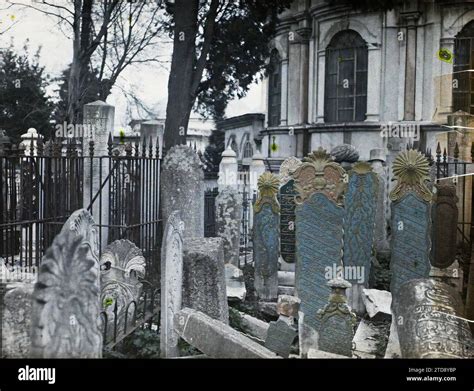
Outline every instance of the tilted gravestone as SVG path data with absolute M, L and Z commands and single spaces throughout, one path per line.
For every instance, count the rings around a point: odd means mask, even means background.
M 321 322 L 319 332 L 319 340 L 318 345 L 320 350 L 326 351 L 332 353 L 352 357 L 352 342 L 354 335 L 354 327 L 356 323 L 356 316 L 347 304 L 345 290 L 352 285 L 345 280 L 337 278 L 328 282 L 328 286 L 332 289 L 329 298 L 329 303 L 322 309 L 318 310 L 318 317 Z
M 416 279 L 404 283 L 394 297 L 392 306 L 400 344 L 401 353 L 403 358 L 464 358 L 473 357 L 473 346 L 471 332 L 467 321 L 463 317 L 463 305 L 459 294 L 450 286 L 442 282 L 431 279 Z
M 287 295 L 279 295 L 277 305 L 277 310 L 279 317 L 276 322 L 270 322 L 265 341 L 265 347 L 281 356 L 281 357 L 288 358 L 290 353 L 291 347 L 297 335 L 297 330 L 295 326 L 294 318 L 298 315 L 300 300 L 295 297 Z
M 98 238 L 96 225 L 90 213 L 82 208 L 71 215 L 44 255 L 39 271 L 38 280 L 34 287 L 32 315 L 32 356 L 39 358 L 100 358 L 102 354 L 102 335 L 99 325 L 100 303 L 100 272 L 98 254 Z
M 143 286 L 139 279 L 145 278 L 145 260 L 141 250 L 129 240 L 122 239 L 113 242 L 106 247 L 103 252 L 100 259 L 101 273 L 101 302 L 103 310 L 107 316 L 107 328 L 106 339 L 112 338 L 114 334 L 119 334 L 124 332 L 132 326 L 136 313 L 139 300 Z M 117 315 L 117 319 L 115 319 L 114 311 Z M 117 330 L 114 330 L 116 324 Z
M 456 190 L 456 186 L 448 183 L 446 184 L 436 184 L 436 193 L 434 197 L 434 203 L 432 209 L 432 241 L 431 264 L 438 268 L 447 268 L 454 263 L 456 254 L 458 214 Z
M 224 242 L 224 258 L 226 263 L 230 263 L 236 266 L 240 265 L 239 264 L 240 229 L 242 214 L 242 197 L 234 187 L 230 186 L 225 187 L 220 189 L 216 199 L 216 216 L 217 236 L 223 238 Z
M 255 277 L 254 284 L 257 297 L 263 300 L 276 300 L 278 293 L 278 268 L 279 246 L 279 213 L 280 209 L 276 196 L 279 186 L 279 180 L 276 175 L 266 172 L 261 175 L 258 180 L 258 184 L 259 194 L 254 206 L 253 245 L 253 252 L 255 272 Z
M 224 257 L 223 242 L 222 238 L 197 238 L 195 239 L 186 239 L 184 243 L 183 268 L 183 306 L 191 308 L 202 312 L 215 319 L 227 324 L 229 323 L 229 315 L 226 288 Z
M 304 163 L 297 169 L 294 176 L 298 193 L 296 200 L 296 252 L 297 256 L 296 273 L 296 289 L 297 295 L 301 300 L 299 323 L 300 354 L 305 355 L 311 347 L 317 348 L 317 333 L 321 322 L 316 316 L 319 309 L 323 308 L 330 293 L 330 289 L 327 285 L 326 272 L 328 268 L 332 270 L 336 265 L 340 265 L 342 258 L 344 210 L 342 206 L 342 197 L 345 189 L 344 176 L 345 172 L 340 165 L 331 161 L 324 150 L 319 149 L 304 159 Z
M 362 301 L 362 289 L 368 286 L 370 271 L 373 255 L 375 221 L 378 195 L 378 176 L 372 170 L 370 164 L 364 162 L 360 162 L 355 164 L 349 175 L 348 188 L 345 197 L 344 236 L 344 240 L 343 263 L 346 271 L 345 279 L 349 281 L 352 285 L 347 292 L 349 304 L 353 310 L 360 314 L 364 313 L 364 305 Z
M 164 159 L 163 164 L 161 182 L 161 189 L 163 220 L 166 221 L 173 211 L 177 210 L 181 211 L 181 217 L 185 225 L 184 237 L 188 238 L 193 237 L 204 237 L 204 198 L 203 185 L 204 175 L 199 158 L 195 151 L 191 148 L 183 145 L 177 145 L 169 149 Z
M 161 255 L 161 305 L 160 338 L 160 349 L 162 358 L 179 356 L 178 343 L 179 337 L 174 328 L 174 315 L 180 311 L 182 307 L 183 252 L 183 238 L 184 224 L 181 220 L 180 211 L 173 211 L 168 218 L 165 227 L 163 237 Z
M 430 263 L 429 259 L 431 243 L 430 210 L 432 194 L 426 184 L 429 167 L 427 159 L 416 150 L 409 150 L 400 153 L 393 162 L 393 173 L 398 182 L 390 194 L 392 202 L 392 220 L 391 263 L 390 267 L 392 275 L 391 282 L 391 294 L 397 294 L 398 290 L 402 284 L 413 279 L 428 277 L 430 270 Z
M 301 165 L 301 161 L 294 157 L 289 157 L 280 165 L 280 187 L 279 192 L 280 214 L 280 254 L 284 261 L 291 264 L 294 264 L 296 260 L 295 233 L 295 209 L 296 205 L 294 200 L 297 193 L 294 187 L 294 181 L 292 176 L 295 170 Z

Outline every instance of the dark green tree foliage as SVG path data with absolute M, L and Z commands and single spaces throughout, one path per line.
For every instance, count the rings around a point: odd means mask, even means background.
M 59 101 L 56 105 L 54 112 L 54 119 L 56 124 L 60 124 L 68 120 L 68 90 L 71 65 L 69 65 L 62 73 L 62 74 L 58 79 L 54 80 L 59 83 L 59 89 L 57 92 L 59 96 Z M 81 101 L 85 104 L 93 102 L 100 99 L 103 87 L 103 83 L 98 79 L 97 72 L 89 68 L 86 78 L 86 86 L 84 90 L 84 96 Z
M 204 170 L 207 172 L 219 172 L 219 165 L 221 161 L 222 157 L 221 155 L 225 148 L 225 134 L 223 131 L 215 129 L 212 133 L 209 139 L 209 144 L 206 148 L 203 156 Z
M 173 52 L 168 89 L 168 98 L 165 129 L 165 147 L 186 143 L 186 133 L 191 110 L 196 107 L 201 114 L 216 119 L 221 119 L 229 101 L 236 97 L 243 97 L 253 82 L 266 71 L 269 52 L 268 45 L 274 35 L 278 13 L 290 6 L 293 0 L 231 0 L 227 1 L 211 0 L 204 1 L 194 0 L 177 0 L 167 7 L 172 19 L 168 27 L 173 38 Z
M 52 128 L 51 119 L 53 106 L 45 91 L 49 76 L 44 74 L 44 67 L 39 65 L 40 49 L 31 57 L 28 46 L 25 45 L 21 54 L 15 53 L 12 45 L 4 51 L 0 62 L 0 128 L 5 130 L 15 144 L 21 141 L 20 136 L 30 128 L 36 128 L 39 133 L 49 137 Z

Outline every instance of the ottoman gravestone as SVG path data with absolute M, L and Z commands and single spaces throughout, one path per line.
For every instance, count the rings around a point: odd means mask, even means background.
M 295 319 L 298 315 L 300 300 L 293 296 L 285 295 L 281 295 L 278 297 L 277 308 L 277 312 L 279 316 L 278 320 L 270 322 L 265 341 L 265 347 L 282 357 L 287 358 L 289 357 L 291 347 L 297 335 L 297 329 L 295 326 Z
M 174 316 L 182 309 L 182 290 L 183 268 L 183 238 L 184 224 L 181 220 L 180 211 L 173 211 L 168 218 L 164 229 L 161 256 L 161 308 L 160 331 L 160 345 L 161 357 L 179 357 L 178 343 L 179 337 L 174 328 Z
M 391 283 L 391 293 L 395 295 L 402 284 L 412 279 L 428 277 L 430 270 L 430 263 L 429 259 L 431 244 L 430 235 L 431 237 L 430 211 L 432 192 L 426 185 L 428 178 L 429 165 L 427 159 L 416 150 L 407 150 L 399 154 L 395 159 L 393 165 L 393 173 L 397 183 L 390 195 L 392 202 L 392 230 L 391 253 L 391 262 L 390 266 L 392 274 Z
M 239 265 L 240 227 L 242 216 L 242 197 L 237 190 L 232 186 L 225 186 L 219 190 L 219 193 L 216 198 L 216 216 L 217 236 L 223 238 L 224 242 L 224 258 L 226 263 L 232 263 L 235 267 Z
M 295 172 L 294 177 L 298 194 L 295 199 L 296 205 L 296 253 L 297 257 L 296 270 L 296 292 L 301 301 L 299 320 L 299 330 L 300 352 L 304 357 L 310 348 L 317 348 L 317 335 L 320 325 L 320 320 L 316 316 L 319 309 L 323 308 L 330 293 L 330 289 L 327 285 L 326 270 L 341 264 L 342 260 L 344 210 L 342 204 L 346 184 L 344 183 L 345 171 L 340 165 L 332 161 L 325 151 L 320 148 L 309 155 Z
M 100 273 L 98 253 L 98 238 L 96 225 L 90 213 L 82 209 L 73 213 L 66 222 L 44 255 L 39 271 L 38 279 L 33 292 L 32 319 L 32 332 L 31 337 L 32 343 L 31 356 L 38 358 L 100 358 L 102 354 L 103 337 L 99 326 L 100 302 Z
M 370 164 L 364 162 L 360 162 L 355 164 L 349 174 L 348 187 L 345 197 L 344 238 L 344 242 L 343 263 L 346 270 L 353 270 L 352 278 L 346 277 L 352 286 L 348 288 L 347 293 L 349 304 L 357 313 L 362 314 L 365 309 L 362 300 L 362 289 L 368 286 L 371 265 L 373 256 L 374 234 L 378 193 L 378 176 L 372 170 Z M 362 275 L 362 282 L 360 278 Z
M 438 268 L 447 268 L 453 264 L 456 254 L 458 214 L 456 190 L 456 186 L 446 182 L 435 185 L 436 191 L 434 197 L 434 201 L 432 209 L 432 237 L 431 264 Z
M 296 207 L 294 199 L 297 194 L 294 185 L 294 180 L 292 176 L 295 170 L 301 165 L 301 161 L 294 157 L 289 157 L 280 165 L 280 187 L 279 192 L 280 214 L 280 254 L 284 261 L 291 264 L 294 264 L 296 259 L 295 238 L 295 207 Z
M 169 149 L 163 161 L 163 165 L 161 183 L 161 190 L 163 218 L 165 222 L 173 211 L 178 210 L 181 212 L 181 218 L 185 225 L 184 238 L 197 237 L 204 237 L 204 200 L 203 185 L 204 175 L 199 158 L 195 151 L 191 148 L 183 145 L 177 145 Z
M 345 291 L 352 286 L 349 282 L 343 279 L 337 278 L 328 282 L 328 286 L 332 289 L 329 298 L 329 303 L 322 309 L 318 310 L 318 318 L 320 319 L 319 338 L 318 346 L 320 350 L 326 351 L 332 353 L 352 357 L 352 342 L 354 335 L 354 327 L 356 323 L 356 316 L 348 306 Z
M 260 299 L 267 300 L 276 300 L 278 293 L 278 268 L 279 246 L 279 216 L 280 208 L 276 197 L 279 186 L 279 180 L 277 176 L 266 172 L 259 177 L 258 184 L 259 194 L 254 206 L 253 247 L 254 247 L 255 277 L 254 283 L 256 294 Z
M 399 339 L 402 358 L 466 358 L 473 357 L 473 342 L 471 333 L 468 323 L 463 317 L 463 303 L 458 293 L 450 286 L 434 279 L 415 279 L 402 284 L 398 292 L 393 299 L 392 308 L 395 318 L 395 322 Z
M 228 324 L 229 320 L 229 316 L 226 287 L 223 238 L 189 238 L 184 242 L 183 265 L 183 307 L 191 308 L 204 313 L 209 316 L 222 322 Z
M 100 259 L 101 275 L 101 303 L 103 310 L 107 316 L 107 331 L 106 336 L 112 338 L 114 335 L 115 323 L 117 326 L 117 331 L 123 332 L 125 328 L 129 329 L 133 325 L 133 321 L 143 286 L 139 279 L 145 278 L 145 260 L 141 250 L 130 241 L 125 239 L 121 239 L 113 242 L 106 247 L 103 252 Z M 115 319 L 114 311 L 116 313 L 117 319 Z

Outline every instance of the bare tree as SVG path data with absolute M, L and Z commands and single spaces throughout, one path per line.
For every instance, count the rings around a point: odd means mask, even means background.
M 101 83 L 100 99 L 105 100 L 111 92 L 112 88 L 120 74 L 130 65 L 158 61 L 156 54 L 151 55 L 152 49 L 158 45 L 158 40 L 161 30 L 160 13 L 161 9 L 157 4 L 148 2 L 126 2 L 119 0 L 76 0 L 67 3 L 63 3 L 45 0 L 37 4 L 33 3 L 23 4 L 10 1 L 10 3 L 20 7 L 33 9 L 58 20 L 58 27 L 72 40 L 73 50 L 73 55 L 68 83 L 68 118 L 71 123 L 81 122 L 83 105 L 88 102 L 83 101 L 87 87 L 87 79 L 91 69 L 98 70 L 98 76 Z

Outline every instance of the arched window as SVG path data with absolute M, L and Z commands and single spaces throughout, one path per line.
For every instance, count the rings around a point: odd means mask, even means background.
M 231 135 L 229 138 L 227 146 L 227 148 L 230 144 L 230 146 L 234 152 L 235 152 L 237 156 L 239 155 L 238 150 L 238 146 L 236 141 L 236 137 L 235 135 Z
M 466 25 L 456 37 L 454 51 L 453 78 L 453 107 L 454 111 L 461 110 L 474 115 L 474 73 L 467 70 L 474 70 L 474 21 L 471 21 Z
M 366 119 L 367 99 L 367 74 L 368 52 L 366 43 L 358 33 L 352 30 L 345 30 L 335 35 L 330 42 L 326 50 L 325 87 L 325 122 L 347 122 L 362 121 Z
M 281 104 L 281 60 L 277 50 L 273 50 L 271 54 L 270 62 L 269 77 L 268 100 L 268 126 L 277 126 L 280 124 Z
M 243 159 L 244 159 L 248 158 L 251 159 L 253 155 L 253 148 L 251 142 L 248 140 L 247 140 L 244 145 L 243 154 Z

